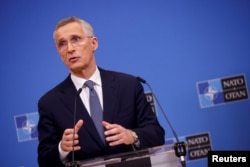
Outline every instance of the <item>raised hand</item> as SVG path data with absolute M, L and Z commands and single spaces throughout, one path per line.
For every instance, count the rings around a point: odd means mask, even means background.
M 106 131 L 104 133 L 106 137 L 106 141 L 110 143 L 109 144 L 110 146 L 114 146 L 122 144 L 127 144 L 125 145 L 133 144 L 134 142 L 134 138 L 132 134 L 132 131 L 123 127 L 123 126 L 116 124 L 111 124 L 105 121 L 103 121 L 102 124 L 105 127 Z
M 78 137 L 79 139 L 78 133 L 79 129 L 83 126 L 83 120 L 79 120 L 75 125 L 75 127 L 71 129 L 66 129 L 63 134 L 61 142 L 61 149 L 66 152 L 69 152 L 73 150 L 76 151 L 81 149 L 81 147 L 77 145 L 79 142 Z M 73 139 L 74 137 L 74 141 L 73 143 Z

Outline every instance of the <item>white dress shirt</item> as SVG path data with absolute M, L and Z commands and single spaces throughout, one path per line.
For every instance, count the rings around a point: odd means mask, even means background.
M 76 77 L 78 76 L 71 75 L 71 78 L 76 88 L 76 90 L 80 90 L 78 89 L 82 88 L 82 92 L 80 93 L 80 97 L 86 108 L 90 115 L 92 114 L 90 114 L 89 97 L 89 88 L 87 88 L 84 84 L 87 80 L 82 78 Z M 100 101 L 100 103 L 103 109 L 103 99 L 102 88 L 102 84 L 99 70 L 97 67 L 94 73 L 89 79 L 90 80 L 94 82 L 94 88 L 97 94 Z

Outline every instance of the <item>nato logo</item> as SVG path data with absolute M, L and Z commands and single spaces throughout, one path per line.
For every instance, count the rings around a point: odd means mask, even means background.
M 196 160 L 207 158 L 208 152 L 212 150 L 210 135 L 208 132 L 204 132 L 206 133 L 202 133 L 186 136 L 178 137 L 179 141 L 184 141 L 186 144 L 187 151 L 186 160 L 187 162 L 191 161 Z M 172 146 L 177 142 L 175 138 L 171 138 L 169 139 L 165 139 L 165 144 L 169 145 L 173 145 Z M 172 148 L 169 150 L 173 150 L 173 146 Z
M 37 112 L 33 112 L 35 113 L 30 113 L 19 115 L 14 116 L 18 141 L 18 142 L 22 142 L 27 141 L 34 140 L 38 138 L 38 134 L 37 129 L 38 119 L 39 117 Z
M 187 159 L 191 161 L 191 160 L 195 160 L 205 158 L 207 158 L 208 154 L 208 152 L 212 150 L 211 141 L 209 133 L 205 133 L 201 134 L 191 135 L 186 137 L 186 141 L 188 146 Z
M 216 105 L 223 104 L 230 102 L 238 101 L 241 100 L 248 99 L 248 93 L 246 85 L 246 80 L 244 75 L 238 75 L 236 76 L 228 77 L 209 80 L 207 81 L 198 82 L 197 85 L 197 89 L 201 108 L 207 107 L 211 107 Z

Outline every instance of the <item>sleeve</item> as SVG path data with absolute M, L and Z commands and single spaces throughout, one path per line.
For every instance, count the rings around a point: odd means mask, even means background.
M 146 100 L 146 95 L 145 95 L 143 87 L 139 81 L 137 82 L 136 83 L 136 91 L 135 95 L 136 99 L 136 111 L 138 116 L 137 117 L 137 122 L 138 128 L 132 130 L 138 135 L 138 139 L 140 140 L 140 147 L 141 149 L 162 145 L 165 143 L 165 132 L 158 120 L 157 117 L 156 113 L 152 110 L 150 103 Z
M 49 108 L 41 99 L 38 103 L 39 120 L 38 125 L 38 137 L 39 141 L 38 148 L 38 161 L 39 167 L 46 167 L 50 166 L 59 167 L 64 166 L 60 158 L 58 147 L 60 141 L 58 133 L 55 128 L 52 117 L 49 113 Z

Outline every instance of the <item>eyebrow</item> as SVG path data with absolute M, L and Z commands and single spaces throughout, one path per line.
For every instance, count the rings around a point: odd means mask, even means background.
M 65 38 L 59 38 L 61 39 L 57 40 L 57 44 L 58 43 L 65 41 Z
M 82 37 L 79 35 L 73 34 L 72 36 L 71 34 L 69 38 L 72 39 L 74 37 Z M 58 42 L 61 42 L 67 40 L 63 37 L 59 39 Z

